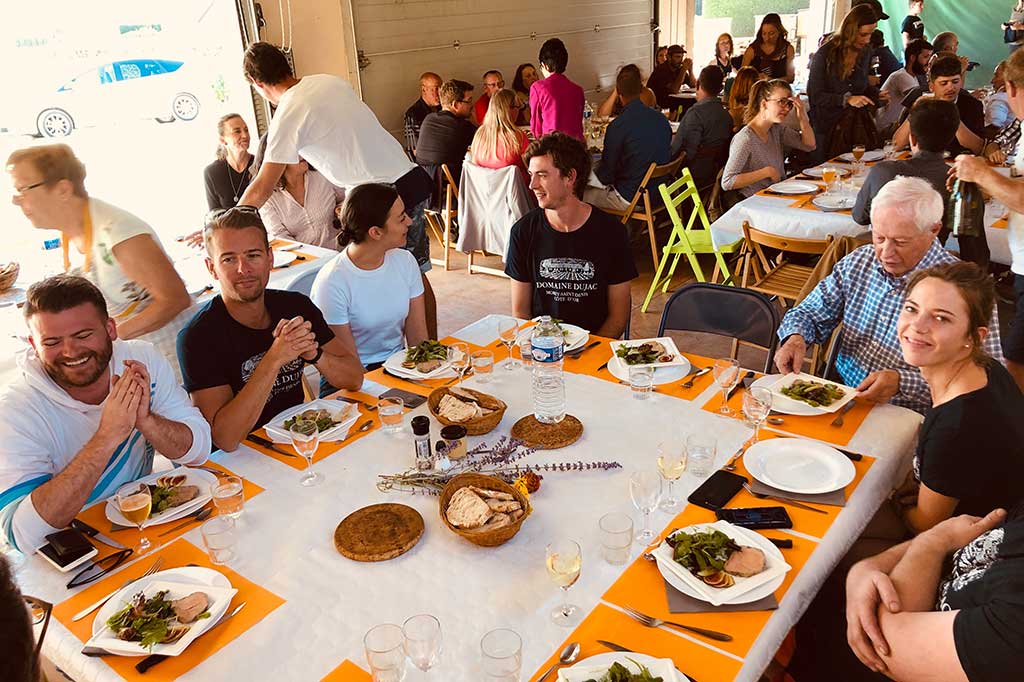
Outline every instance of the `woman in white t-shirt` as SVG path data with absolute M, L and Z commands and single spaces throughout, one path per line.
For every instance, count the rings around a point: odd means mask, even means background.
M 311 289 L 311 298 L 323 313 L 326 321 L 339 339 L 359 356 L 366 369 L 374 369 L 394 353 L 428 339 L 424 303 L 424 289 L 415 257 L 403 248 L 410 223 L 402 200 L 392 185 L 370 183 L 357 186 L 350 190 L 340 211 L 341 232 L 338 240 L 343 250 L 320 270 Z
M 14 201 L 36 228 L 61 230 L 65 271 L 85 276 L 96 284 L 106 298 L 110 316 L 116 320 L 119 339 L 141 338 L 154 343 L 177 371 L 176 334 L 188 320 L 192 301 L 182 281 L 152 228 L 136 216 L 87 194 L 84 184 L 86 169 L 67 144 L 53 144 L 17 150 L 10 155 L 7 165 L 14 187 Z

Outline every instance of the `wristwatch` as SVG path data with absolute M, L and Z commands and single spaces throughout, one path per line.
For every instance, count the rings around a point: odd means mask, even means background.
M 323 348 L 320 346 L 318 346 L 314 358 L 310 360 L 303 358 L 304 363 L 310 365 L 315 365 L 321 359 L 323 352 Z

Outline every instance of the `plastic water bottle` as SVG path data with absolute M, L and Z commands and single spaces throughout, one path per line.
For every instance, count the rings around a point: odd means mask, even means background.
M 589 121 L 593 115 L 594 111 L 588 100 L 584 105 L 583 114 L 584 121 Z
M 563 360 L 564 336 L 561 328 L 548 316 L 543 316 L 535 327 L 531 339 L 533 361 L 532 392 L 535 418 L 541 423 L 556 424 L 565 418 L 565 390 L 563 374 Z

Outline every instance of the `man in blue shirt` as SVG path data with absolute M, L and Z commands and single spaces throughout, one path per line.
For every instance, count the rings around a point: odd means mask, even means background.
M 651 163 L 663 164 L 668 162 L 672 128 L 663 114 L 644 105 L 640 99 L 644 84 L 633 69 L 621 69 L 616 81 L 619 97 L 624 107 L 622 112 L 607 128 L 603 153 L 595 173 L 591 177 L 584 196 L 585 201 L 597 207 L 622 211 L 626 210 L 640 186 Z
M 723 86 L 724 77 L 720 68 L 712 64 L 701 71 L 698 81 L 696 102 L 685 114 L 671 142 L 670 157 L 674 158 L 680 149 L 685 152 L 684 165 L 689 168 L 698 188 L 705 188 L 713 183 L 719 169 L 723 167 L 728 157 L 729 145 L 732 136 L 733 120 L 719 96 Z

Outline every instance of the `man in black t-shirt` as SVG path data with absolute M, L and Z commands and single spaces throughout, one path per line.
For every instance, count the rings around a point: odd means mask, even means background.
M 440 91 L 441 111 L 427 115 L 421 126 L 416 148 L 416 161 L 436 182 L 441 164 L 447 164 L 455 184 L 460 181 L 462 165 L 468 148 L 472 142 L 476 129 L 469 119 L 473 109 L 473 86 L 468 82 L 457 80 L 449 80 L 442 85 Z
M 265 289 L 274 263 L 265 228 L 255 208 L 241 206 L 225 212 L 205 228 L 208 269 L 221 286 L 221 294 L 210 301 L 178 335 L 178 353 L 187 392 L 210 424 L 215 445 L 231 452 L 254 427 L 261 426 L 280 412 L 304 401 L 301 379 L 304 365 L 312 363 L 333 386 L 355 390 L 361 386 L 363 370 L 356 353 L 347 351 L 308 297 L 300 293 Z
M 903 21 L 901 30 L 903 38 L 904 48 L 913 40 L 918 39 L 925 39 L 925 34 L 924 23 L 920 16 L 924 6 L 924 0 L 909 0 L 908 5 L 908 14 Z
M 625 329 L 631 309 L 630 281 L 637 277 L 626 229 L 618 220 L 582 201 L 590 171 L 590 157 L 583 142 L 556 131 L 529 145 L 524 157 L 530 173 L 530 188 L 537 198 L 539 207 L 523 216 L 512 228 L 507 252 L 505 273 L 512 279 L 511 289 L 513 314 L 524 320 L 539 315 L 548 315 L 582 327 L 599 336 L 619 338 Z
M 944 54 L 933 61 L 928 73 L 930 94 L 925 94 L 919 91 L 912 91 L 903 101 L 906 111 L 904 116 L 908 115 L 910 110 L 919 98 L 927 96 L 955 103 L 959 112 L 960 122 L 956 135 L 947 148 L 952 157 L 965 153 L 981 154 L 985 145 L 984 132 L 985 125 L 983 104 L 964 89 L 960 61 L 954 54 Z M 909 121 L 905 119 L 893 135 L 893 142 L 897 149 L 902 149 L 909 144 Z
M 648 80 L 647 87 L 655 94 L 658 105 L 661 109 L 672 108 L 680 104 L 680 100 L 675 100 L 669 96 L 678 92 L 683 85 L 694 86 L 693 61 L 685 57 L 685 49 L 679 45 L 673 45 L 668 48 L 668 59 L 663 63 L 655 67 Z
M 421 126 L 427 115 L 440 112 L 440 104 L 439 91 L 443 81 L 440 76 L 432 72 L 424 72 L 420 78 L 420 98 L 405 111 L 404 119 L 405 148 L 411 160 L 415 161 L 415 151 Z

